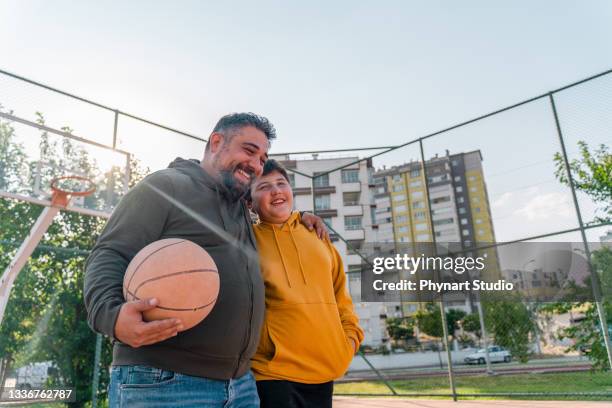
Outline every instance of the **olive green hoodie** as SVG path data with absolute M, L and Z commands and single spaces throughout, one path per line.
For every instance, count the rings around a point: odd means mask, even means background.
M 250 360 L 256 349 L 264 313 L 264 288 L 260 273 L 255 241 L 245 202 L 232 200 L 228 192 L 203 170 L 197 161 L 178 158 L 166 169 L 151 174 L 129 191 L 116 208 L 87 260 L 84 289 L 84 298 L 88 314 L 88 322 L 95 331 L 114 337 L 114 327 L 123 299 L 122 291 L 123 277 L 128 264 L 138 251 L 150 243 L 165 238 L 182 238 L 192 241 L 207 250 L 217 265 L 220 278 L 220 292 L 213 310 L 200 324 L 160 343 L 136 348 L 118 342 L 114 344 L 113 365 L 147 365 L 180 373 L 216 379 L 238 378 L 248 372 Z

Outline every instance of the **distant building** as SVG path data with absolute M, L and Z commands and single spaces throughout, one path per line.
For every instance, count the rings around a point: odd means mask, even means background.
M 421 162 L 412 162 L 377 171 L 374 176 L 376 212 L 376 224 L 381 238 L 398 242 L 430 242 L 434 240 L 439 243 L 461 243 L 463 248 L 468 249 L 479 243 L 495 243 L 495 237 L 483 170 L 481 152 L 476 151 L 451 155 L 448 151 L 442 158 L 437 156 L 426 161 L 426 173 Z M 474 307 L 472 300 L 464 296 L 452 296 L 444 300 L 447 306 L 472 312 Z M 415 302 L 404 302 L 403 311 L 407 316 L 414 313 L 423 305 Z M 492 260 L 490 264 L 498 265 L 495 250 L 487 251 Z M 431 206 L 431 217 L 428 211 Z

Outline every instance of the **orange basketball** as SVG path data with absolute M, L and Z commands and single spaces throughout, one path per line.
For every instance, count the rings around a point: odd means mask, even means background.
M 159 300 L 156 308 L 144 312 L 144 317 L 147 321 L 171 318 L 179 318 L 184 326 L 183 330 L 187 330 L 202 321 L 210 312 L 214 306 L 218 295 L 220 282 L 217 268 L 211 256 L 200 246 L 188 240 L 172 238 L 160 240 L 152 243 L 140 250 L 129 264 L 124 277 L 123 288 L 124 298 L 129 301 L 155 297 Z

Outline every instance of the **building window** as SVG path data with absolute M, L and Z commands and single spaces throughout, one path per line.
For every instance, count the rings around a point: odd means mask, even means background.
M 417 220 L 425 220 L 426 216 L 425 212 L 423 211 L 418 211 L 414 212 L 414 219 Z
M 471 181 L 475 181 L 476 180 L 476 176 L 470 176 L 467 178 Z
M 423 231 L 427 230 L 427 224 L 423 223 L 420 223 L 415 225 L 415 230 L 418 231 Z
M 481 210 L 480 207 L 475 207 L 475 211 L 476 213 L 480 213 Z
M 342 183 L 352 183 L 359 182 L 359 169 L 343 169 L 341 173 L 342 181 Z
M 477 224 L 481 224 L 482 223 L 482 219 L 478 218 L 475 220 L 476 225 Z
M 380 194 L 382 194 L 386 192 L 386 188 L 383 186 L 379 186 L 377 192 Z
M 473 186 L 474 187 L 470 187 L 470 191 L 473 192 L 477 192 L 477 187 Z
M 426 241 L 430 239 L 430 238 L 429 234 L 420 234 L 416 236 L 417 241 Z
M 293 173 L 288 173 L 289 181 L 291 187 L 294 188 L 295 188 L 295 174 Z
M 347 240 L 347 245 L 346 243 L 347 248 L 347 252 L 349 255 L 353 255 L 357 254 L 361 251 L 364 241 L 362 240 Z
M 332 217 L 321 217 L 323 221 L 329 228 L 333 228 L 332 223 Z
M 462 231 L 462 235 L 465 236 L 469 236 L 469 230 L 467 229 L 463 229 Z
M 316 195 L 315 198 L 315 210 L 327 210 L 331 208 L 330 200 L 330 196 L 331 195 L 328 194 L 324 195 Z
M 371 224 L 375 225 L 377 224 L 376 215 L 376 207 L 370 207 Z
M 472 200 L 474 203 L 479 203 L 479 198 L 477 197 L 473 197 Z
M 466 214 L 466 209 L 464 207 L 460 207 L 458 211 L 460 215 L 461 214 Z
M 454 222 L 453 218 L 446 218 L 448 219 L 435 220 L 433 221 L 433 225 L 436 226 L 440 225 L 451 224 Z
M 346 216 L 344 217 L 345 221 L 345 229 L 348 230 L 357 230 L 362 229 L 362 216 Z
M 318 177 L 313 177 L 314 187 L 328 187 L 329 185 L 329 174 L 325 174 Z M 314 175 L 315 176 L 322 173 L 318 172 L 315 172 Z
M 466 225 L 468 224 L 468 220 L 466 218 L 462 218 L 461 221 L 461 225 Z
M 465 201 L 464 197 L 460 196 L 458 197 L 457 198 L 457 202 L 460 203 L 464 203 Z
M 410 175 L 411 178 L 415 178 L 420 176 L 420 169 L 418 168 L 416 169 L 411 170 Z
M 415 181 L 411 181 L 409 185 L 411 188 L 415 188 L 423 186 L 421 180 L 413 180 Z
M 459 164 L 458 160 L 452 160 L 451 164 L 453 165 L 451 166 L 455 166 L 454 167 L 459 165 Z
M 451 200 L 450 196 L 445 196 L 443 197 L 439 197 L 432 200 L 432 203 L 435 204 L 446 202 L 448 202 Z
M 395 218 L 395 222 L 399 224 L 408 222 L 408 217 L 405 215 L 401 215 L 396 217 Z
M 462 186 L 457 186 L 455 189 L 457 193 L 459 193 L 463 192 L 463 190 Z
M 402 183 L 398 184 L 394 184 L 393 187 L 393 191 L 396 192 L 404 191 L 404 184 Z
M 407 209 L 406 205 L 402 204 L 403 205 L 399 205 L 394 208 L 395 210 L 395 212 L 405 212 Z
M 423 201 L 416 201 L 412 203 L 412 208 L 415 209 L 420 209 L 425 207 Z
M 343 202 L 344 206 L 352 206 L 359 205 L 360 196 L 360 192 L 344 192 L 343 195 Z
M 353 264 L 354 265 L 348 265 L 348 269 L 347 273 L 351 274 L 360 273 L 361 271 L 361 265 L 357 265 Z M 351 279 L 353 279 L 352 276 Z
M 478 234 L 479 235 L 484 235 L 484 230 L 480 229 L 479 228 L 477 232 Z
M 459 182 L 461 181 L 461 177 L 459 176 L 455 176 L 454 179 L 455 182 Z
M 401 226 L 399 227 L 398 228 L 398 233 L 407 233 L 408 231 L 408 227 L 406 226 Z
M 399 174 L 394 174 L 392 178 L 394 182 L 400 181 L 401 179 L 401 175 Z
M 405 201 L 406 199 L 406 195 L 404 194 L 398 194 L 393 196 L 393 201 L 397 202 L 401 201 Z
M 422 199 L 423 197 L 423 192 L 421 191 L 416 191 L 411 194 L 411 198 L 414 200 L 418 199 Z

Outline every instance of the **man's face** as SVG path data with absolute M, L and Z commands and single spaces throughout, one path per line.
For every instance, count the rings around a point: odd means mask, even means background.
M 257 212 L 261 220 L 267 222 L 275 224 L 283 224 L 290 216 L 293 209 L 293 192 L 289 183 L 279 171 L 274 171 L 264 176 L 258 177 L 251 186 L 251 193 L 253 210 Z
M 212 165 L 219 175 L 221 181 L 228 189 L 236 199 L 242 197 L 248 190 L 252 180 L 263 172 L 263 166 L 268 156 L 269 143 L 265 134 L 253 126 L 248 126 L 234 131 L 233 137 L 222 136 L 222 140 L 213 156 Z

